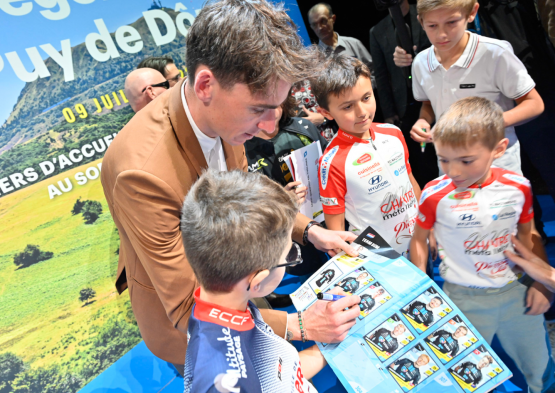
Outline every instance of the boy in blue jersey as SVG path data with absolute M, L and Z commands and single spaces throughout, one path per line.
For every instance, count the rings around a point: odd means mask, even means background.
M 283 278 L 285 267 L 302 263 L 299 247 L 290 240 L 294 221 L 298 210 L 296 196 L 265 176 L 255 173 L 209 171 L 203 174 L 187 195 L 182 210 L 181 229 L 187 257 L 201 286 L 195 292 L 195 301 L 188 325 L 188 348 L 185 361 L 185 392 L 316 392 L 308 381 L 327 364 L 318 348 L 314 346 L 300 353 L 284 339 L 276 335 L 263 320 L 258 310 L 250 300 L 266 296 L 274 290 Z M 301 325 L 301 333 L 305 339 L 308 332 Z

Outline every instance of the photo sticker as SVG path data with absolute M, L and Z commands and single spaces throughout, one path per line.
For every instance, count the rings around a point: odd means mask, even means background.
M 354 294 L 363 288 L 367 285 L 375 280 L 373 276 L 363 267 L 360 267 L 350 273 L 344 278 L 335 283 L 334 287 L 339 287 L 345 292 L 350 294 Z
M 360 314 L 359 319 L 363 319 L 376 310 L 392 298 L 391 296 L 379 282 L 375 282 L 358 294 L 360 295 L 361 301 L 359 305 L 360 309 Z
M 449 304 L 445 300 L 437 291 L 434 287 L 430 287 L 410 303 L 401 309 L 402 314 L 406 317 L 409 322 L 417 331 L 419 334 L 423 332 L 453 311 Z
M 402 355 L 395 361 L 388 365 L 387 369 L 404 392 L 410 391 L 427 379 L 429 377 L 439 370 L 439 368 L 430 355 L 427 353 L 422 344 L 417 344 L 416 346 Z
M 476 337 L 458 315 L 457 315 L 431 334 L 427 336 L 424 340 L 438 358 L 443 364 L 446 364 L 459 354 L 472 346 L 478 341 Z
M 314 275 L 314 278 L 308 282 L 309 285 L 316 294 L 327 291 L 326 290 L 330 287 L 332 282 L 336 280 L 339 277 L 343 275 L 343 272 L 335 262 L 330 262 L 329 265 L 320 272 Z
M 494 378 L 504 371 L 487 349 L 482 344 L 478 348 L 472 351 L 464 358 L 449 369 L 449 371 L 462 389 L 466 392 L 474 392 L 481 386 L 488 381 Z
M 387 320 L 364 336 L 366 342 L 377 356 L 380 361 L 384 362 L 396 353 L 413 341 L 415 338 L 412 333 L 397 314 L 394 314 Z

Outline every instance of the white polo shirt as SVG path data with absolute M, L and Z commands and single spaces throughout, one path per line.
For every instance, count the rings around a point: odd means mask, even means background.
M 528 93 L 535 87 L 535 83 L 528 73 L 524 65 L 514 54 L 512 47 L 509 42 L 477 35 L 468 31 L 470 37 L 463 53 L 457 61 L 447 70 L 440 64 L 435 55 L 433 46 L 419 53 L 414 60 L 412 68 L 413 92 L 415 99 L 419 101 L 430 101 L 437 120 L 447 110 L 450 105 L 462 98 L 473 96 L 483 97 L 495 102 L 505 111 L 513 109 L 515 105 L 514 100 L 522 97 Z M 509 148 L 517 142 L 516 129 L 512 126 L 505 129 L 505 135 L 509 140 Z

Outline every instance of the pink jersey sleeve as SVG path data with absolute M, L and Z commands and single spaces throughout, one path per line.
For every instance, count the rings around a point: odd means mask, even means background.
M 319 180 L 320 197 L 323 207 L 324 214 L 339 214 L 345 212 L 346 179 L 345 172 L 345 162 L 346 150 L 340 150 L 336 144 L 335 146 L 329 146 L 320 160 L 319 167 Z

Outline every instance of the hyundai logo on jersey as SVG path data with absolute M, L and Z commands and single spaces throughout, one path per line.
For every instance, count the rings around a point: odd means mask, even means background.
M 459 218 L 462 221 L 471 221 L 475 220 L 475 216 L 471 214 L 462 214 L 464 215 L 460 215 Z
M 382 180 L 383 179 L 381 175 L 378 175 L 374 176 L 369 180 L 369 184 L 376 185 L 374 184 L 379 184 Z

